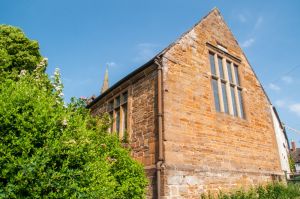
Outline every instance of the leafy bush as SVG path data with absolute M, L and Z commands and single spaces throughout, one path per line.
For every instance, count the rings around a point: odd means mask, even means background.
M 51 84 L 46 74 L 42 73 L 43 69 L 32 74 L 23 74 L 13 78 L 7 78 L 0 83 L 0 198 L 122 198 L 143 198 L 147 183 L 142 166 L 131 158 L 128 150 L 122 148 L 118 138 L 107 134 L 107 124 L 105 118 L 100 119 L 91 117 L 88 111 L 82 107 L 82 102 L 74 100 L 70 105 L 65 106 L 62 99 L 62 86 L 57 75 Z
M 11 72 L 15 69 L 18 73 L 22 70 L 26 70 L 31 73 L 42 60 L 42 56 L 40 55 L 38 42 L 33 40 L 28 39 L 22 31 L 21 29 L 12 26 L 6 25 L 0 25 L 0 76 L 3 76 L 3 73 L 7 72 Z
M 279 183 L 272 183 L 274 184 L 269 184 L 265 186 L 260 186 L 254 187 L 247 191 L 241 190 L 239 190 L 235 192 L 226 194 L 221 192 L 219 193 L 217 197 L 214 197 L 214 195 L 209 193 L 210 194 L 203 194 L 201 195 L 201 199 L 212 199 L 216 198 L 221 199 L 295 199 L 300 197 L 300 185 L 298 184 L 289 184 L 287 185 Z
M 295 171 L 295 162 L 291 154 L 288 156 L 288 158 L 290 170 L 293 174 Z

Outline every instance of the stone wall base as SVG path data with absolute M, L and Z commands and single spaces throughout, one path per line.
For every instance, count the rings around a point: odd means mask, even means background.
M 184 169 L 172 168 L 168 167 L 164 172 L 164 174 L 163 181 L 164 179 L 163 192 L 164 194 L 163 199 L 186 198 L 199 198 L 202 193 L 216 193 L 220 191 L 225 192 L 237 190 L 241 188 L 246 189 L 256 185 L 263 184 L 276 180 L 284 180 L 284 174 L 279 173 L 263 172 L 241 171 L 234 171 L 208 170 Z

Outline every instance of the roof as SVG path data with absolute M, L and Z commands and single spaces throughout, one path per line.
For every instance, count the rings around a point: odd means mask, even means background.
M 112 86 L 110 87 L 104 92 L 97 97 L 91 102 L 86 106 L 86 108 L 90 108 L 92 106 L 101 99 L 105 96 L 110 92 L 129 79 L 137 74 L 150 66 L 151 66 L 152 63 L 154 63 L 154 61 L 157 56 L 156 56 L 150 60 L 146 63 L 135 70 L 120 80 Z

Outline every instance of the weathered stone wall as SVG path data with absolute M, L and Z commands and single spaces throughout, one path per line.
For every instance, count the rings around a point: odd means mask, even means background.
M 167 167 L 165 175 L 167 176 L 164 182 L 166 185 L 164 191 L 165 196 L 162 198 L 199 198 L 202 193 L 207 193 L 209 190 L 212 193 L 218 193 L 221 189 L 223 192 L 235 190 L 243 184 L 243 189 L 254 184 L 258 184 L 262 182 L 270 182 L 271 180 L 270 176 L 255 172 L 224 170 L 220 169 L 216 170 L 206 170 L 200 169 L 196 167 L 185 167 L 181 168 L 172 166 L 174 167 Z
M 132 106 L 131 117 L 132 119 L 130 143 L 133 150 L 133 157 L 139 161 L 142 162 L 145 167 L 150 184 L 148 191 L 148 197 L 150 198 L 154 195 L 156 195 L 156 173 L 157 149 L 157 127 L 156 123 L 157 107 L 157 71 L 152 72 L 132 85 Z
M 156 195 L 156 189 L 155 185 L 156 181 L 156 170 L 155 164 L 157 160 L 156 153 L 157 145 L 156 126 L 157 94 L 157 70 L 155 70 L 155 66 L 151 66 L 146 69 L 148 71 L 143 71 L 133 77 L 129 80 L 110 92 L 107 96 L 100 100 L 90 108 L 93 115 L 101 115 L 106 112 L 106 106 L 109 101 L 120 93 L 122 93 L 127 89 L 129 94 L 128 99 L 128 124 L 129 144 L 132 150 L 132 156 L 144 165 L 146 173 L 150 182 L 147 195 L 150 199 L 154 195 Z
M 268 100 L 257 78 L 238 44 L 220 15 L 219 11 L 215 9 L 190 31 L 165 51 L 162 59 L 163 69 L 163 128 L 164 140 L 163 144 L 165 161 L 162 173 L 162 190 L 163 198 L 198 198 L 202 192 L 224 190 L 252 185 L 271 181 L 273 175 L 283 175 L 280 166 L 279 158 Z M 133 157 L 143 164 L 150 180 L 148 198 L 155 197 L 156 173 L 155 164 L 157 160 L 157 122 L 156 118 L 157 112 L 157 72 L 152 65 L 129 79 L 113 90 L 91 107 L 93 114 L 100 115 L 106 111 L 107 102 L 125 89 L 129 90 L 128 109 L 128 125 L 129 139 Z M 209 49 L 207 43 L 216 46 L 220 44 L 226 47 L 230 54 L 242 60 L 239 65 L 241 86 L 243 87 L 243 103 L 246 119 L 240 118 L 216 111 L 211 83 L 210 66 L 208 57 Z
M 163 58 L 164 112 L 164 148 L 165 162 L 163 195 L 167 198 L 174 196 L 180 198 L 199 198 L 200 193 L 211 190 L 225 189 L 261 183 L 271 180 L 271 174 L 282 175 L 269 105 L 268 99 L 242 51 L 238 44 L 217 10 L 214 10 L 166 52 Z M 243 101 L 246 120 L 215 111 L 213 92 L 211 84 L 210 68 L 207 42 L 213 45 L 221 44 L 227 48 L 229 54 L 241 58 L 241 64 L 239 65 L 241 86 L 243 87 Z

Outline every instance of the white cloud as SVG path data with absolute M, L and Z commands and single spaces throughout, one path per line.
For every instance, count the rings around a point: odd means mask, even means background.
M 238 17 L 239 21 L 243 23 L 244 23 L 248 20 L 246 18 L 243 14 L 239 14 Z
M 300 103 L 297 103 L 290 105 L 289 108 L 290 111 L 296 113 L 299 117 L 300 115 Z
M 259 16 L 256 21 L 255 24 L 254 28 L 257 29 L 260 27 L 263 22 L 263 17 L 261 16 Z
M 280 79 L 283 81 L 288 84 L 292 83 L 293 82 L 293 78 L 289 76 L 284 76 Z
M 136 62 L 146 61 L 150 59 L 155 55 L 157 48 L 158 46 L 159 48 L 159 45 L 151 43 L 141 43 L 137 45 L 138 54 L 137 55 L 134 59 L 135 63 Z
M 281 108 L 285 106 L 286 104 L 287 103 L 283 100 L 276 100 L 275 103 L 276 106 Z
M 271 83 L 267 86 L 272 90 L 277 91 L 281 90 L 281 88 L 275 84 Z
M 241 44 L 241 47 L 246 48 L 250 47 L 251 46 L 252 46 L 255 41 L 255 39 L 253 38 L 251 38 L 245 41 Z
M 118 65 L 114 62 L 108 62 L 105 64 L 109 67 L 114 67 Z

